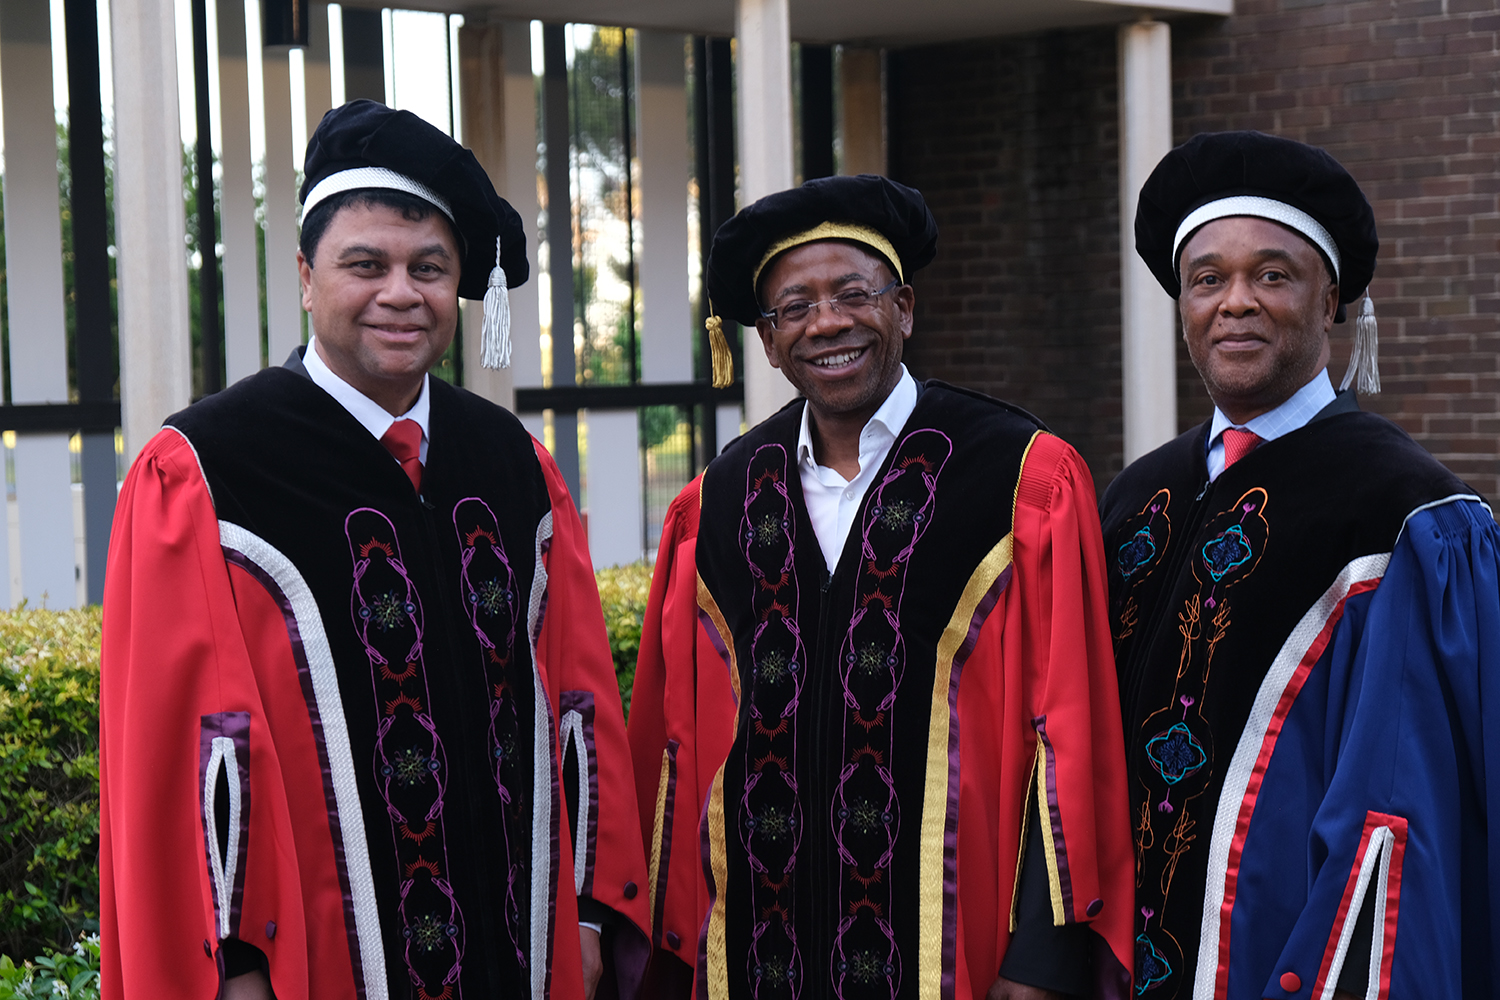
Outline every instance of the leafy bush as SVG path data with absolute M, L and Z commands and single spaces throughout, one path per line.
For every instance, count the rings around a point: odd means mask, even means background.
M 8 956 L 0 956 L 0 1000 L 16 998 L 70 998 L 74 1000 L 99 1000 L 100 945 L 98 934 L 84 936 L 68 951 L 52 951 L 37 957 L 35 961 L 16 966 Z
M 67 949 L 82 931 L 98 931 L 98 737 L 100 609 L 61 612 L 23 609 L 0 612 L 0 952 L 10 955 L 35 955 L 50 949 Z
M 650 564 L 636 563 L 628 565 L 603 569 L 595 572 L 624 710 L 628 719 L 631 693 L 652 571 Z

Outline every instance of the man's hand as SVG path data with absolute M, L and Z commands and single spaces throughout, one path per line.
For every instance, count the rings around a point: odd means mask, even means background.
M 1065 1000 L 1064 994 L 1015 982 L 999 976 L 986 995 L 986 1000 Z
M 273 995 L 270 983 L 264 972 L 257 970 L 252 972 L 236 976 L 225 981 L 222 1000 L 272 1000 Z
M 593 1000 L 597 988 L 603 973 L 603 966 L 599 933 L 590 928 L 579 927 L 582 962 L 582 971 L 585 1000 Z

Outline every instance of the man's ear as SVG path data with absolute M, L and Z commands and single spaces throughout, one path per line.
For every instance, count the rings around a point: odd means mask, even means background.
M 1326 334 L 1332 330 L 1339 306 L 1339 286 L 1331 281 L 1325 294 L 1325 316 L 1323 329 Z
M 301 297 L 301 305 L 303 310 L 310 313 L 312 308 L 311 299 L 311 276 L 312 266 L 305 258 L 300 248 L 296 256 L 298 268 Z
M 903 340 L 910 338 L 913 328 L 914 306 L 914 289 L 909 285 L 903 285 L 894 290 L 893 299 L 898 309 L 899 325 Z
M 774 344 L 774 329 L 768 319 L 757 319 L 755 326 L 762 342 L 767 359 L 773 368 L 781 368 L 779 356 Z

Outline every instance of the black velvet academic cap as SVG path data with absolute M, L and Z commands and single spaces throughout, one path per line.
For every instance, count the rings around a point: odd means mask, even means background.
M 458 292 L 464 298 L 483 299 L 490 272 L 495 265 L 496 239 L 500 236 L 503 271 L 511 289 L 525 282 L 529 276 L 524 225 L 518 213 L 497 194 L 489 178 L 472 153 L 437 128 L 409 112 L 396 110 L 363 98 L 326 112 L 309 141 L 305 156 L 305 180 L 299 193 L 306 219 L 310 195 L 314 205 L 327 196 L 350 190 L 381 188 L 405 191 L 433 203 L 450 218 L 461 237 L 463 262 Z
M 912 273 L 931 262 L 936 253 L 937 225 L 920 192 L 878 175 L 824 177 L 760 199 L 723 224 L 715 235 L 707 266 L 707 284 L 713 310 L 749 327 L 762 315 L 756 285 L 773 258 L 795 246 L 826 239 L 855 241 L 885 260 L 903 281 L 909 281 Z
M 1363 295 L 1373 274 L 1379 244 L 1373 212 L 1361 189 L 1346 169 L 1325 151 L 1293 140 L 1252 131 L 1200 133 L 1164 156 L 1142 188 L 1135 220 L 1136 250 L 1169 295 L 1176 299 L 1181 291 L 1177 265 L 1181 247 L 1200 226 L 1219 217 L 1252 215 L 1271 219 L 1297 231 L 1318 249 L 1338 277 L 1340 305 L 1338 320 L 1343 320 L 1343 305 Z M 1339 260 L 1335 270 L 1328 249 L 1318 243 L 1331 243 Z M 1196 211 L 1190 230 L 1178 232 Z

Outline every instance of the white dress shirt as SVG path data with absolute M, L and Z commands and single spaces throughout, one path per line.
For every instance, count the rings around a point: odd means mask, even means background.
M 411 419 L 418 423 L 422 431 L 419 459 L 426 466 L 429 446 L 429 422 L 430 402 L 428 388 L 429 376 L 424 374 L 420 393 L 411 408 L 400 417 L 392 416 L 382 407 L 348 383 L 330 369 L 315 349 L 315 338 L 310 338 L 302 361 L 312 381 L 330 395 L 379 441 L 397 419 Z
M 1225 430 L 1234 427 L 1251 431 L 1263 441 L 1271 441 L 1303 427 L 1320 411 L 1337 397 L 1325 368 L 1291 397 L 1275 408 L 1241 425 L 1235 425 L 1216 406 L 1208 438 L 1207 470 L 1210 483 L 1225 470 L 1225 450 L 1222 436 Z
M 852 480 L 847 480 L 835 470 L 817 464 L 809 422 L 809 407 L 804 406 L 797 450 L 797 463 L 808 514 L 830 574 L 836 566 L 862 499 L 916 405 L 918 388 L 903 364 L 900 381 L 861 431 L 859 442 L 859 471 Z

